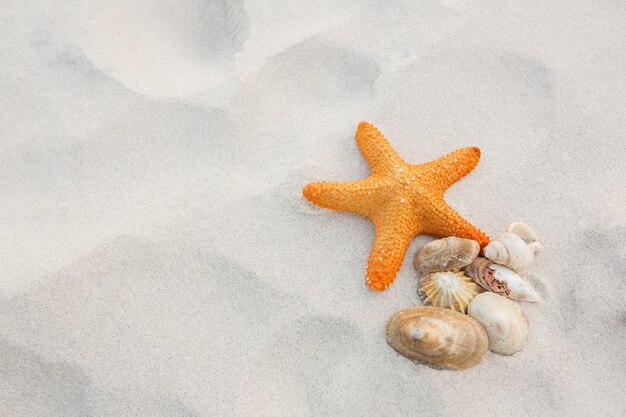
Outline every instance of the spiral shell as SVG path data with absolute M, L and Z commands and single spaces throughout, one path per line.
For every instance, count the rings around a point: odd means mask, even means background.
M 541 245 L 536 234 L 527 224 L 521 222 L 517 222 L 511 224 L 508 229 L 508 232 L 515 234 L 521 238 L 529 247 L 533 253 L 537 253 L 541 249 Z
M 507 355 L 513 354 L 521 350 L 527 342 L 528 334 L 528 323 L 518 303 L 491 292 L 486 292 L 475 297 L 469 305 L 468 314 L 482 324 L 487 333 L 489 341 L 489 349 L 496 353 Z
M 414 307 L 399 311 L 390 318 L 386 327 L 386 336 L 388 344 L 405 357 L 428 365 L 437 368 L 464 369 L 476 366 L 482 359 L 488 350 L 488 337 L 483 327 L 475 320 L 465 315 L 450 310 L 432 307 Z
M 519 273 L 523 273 L 529 269 L 534 260 L 534 251 L 526 244 L 524 240 L 517 235 L 506 231 L 498 240 L 491 241 L 484 249 L 484 253 L 485 257 L 496 263 L 507 266 Z
M 478 256 L 473 262 L 464 269 L 465 273 L 483 288 L 508 298 L 522 301 L 535 302 L 539 302 L 540 300 L 534 289 L 530 286 L 517 274 L 513 271 L 501 265 L 496 264 L 487 259 Z
M 446 308 L 465 313 L 470 302 L 475 296 L 484 290 L 469 277 L 462 272 L 454 272 L 447 271 L 443 272 L 436 272 L 427 274 L 420 277 L 418 289 L 418 294 L 421 300 L 427 305 Z
M 469 264 L 478 256 L 480 250 L 480 246 L 477 242 L 473 240 L 455 237 L 449 237 L 432 241 L 421 247 L 414 259 L 414 266 L 416 270 L 422 273 L 441 271 L 457 271 Z

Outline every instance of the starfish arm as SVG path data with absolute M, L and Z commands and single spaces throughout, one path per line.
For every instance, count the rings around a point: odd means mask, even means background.
M 445 203 L 443 199 L 435 204 L 438 214 L 436 217 L 432 217 L 428 223 L 424 225 L 423 233 L 431 235 L 440 238 L 453 236 L 475 240 L 480 244 L 481 248 L 485 246 L 489 243 L 490 239 L 485 233 L 470 223 Z
M 376 127 L 366 122 L 361 122 L 358 126 L 356 134 L 356 140 L 359 148 L 369 164 L 372 174 L 375 175 L 386 172 L 394 167 L 401 166 L 405 164 L 400 157 L 390 145 L 382 133 L 380 133 Z
M 472 171 L 477 164 L 480 158 L 480 149 L 477 147 L 465 147 L 450 153 L 436 160 L 416 166 L 417 170 L 433 178 L 436 182 L 442 192 L 448 188 L 454 183 Z
M 303 189 L 303 195 L 307 200 L 316 205 L 325 208 L 359 214 L 369 218 L 375 211 L 378 206 L 377 201 L 384 194 L 389 182 L 381 178 L 369 177 L 362 180 L 350 182 L 317 182 L 306 185 Z
M 385 290 L 394 280 L 401 266 L 409 245 L 413 238 L 420 232 L 417 224 L 407 211 L 401 210 L 381 219 L 374 220 L 375 228 L 375 239 L 369 260 L 366 275 L 367 284 L 372 290 L 379 291 Z M 404 221 L 400 220 L 404 217 Z

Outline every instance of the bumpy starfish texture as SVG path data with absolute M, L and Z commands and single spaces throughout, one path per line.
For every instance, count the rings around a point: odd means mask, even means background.
M 351 182 L 317 182 L 306 185 L 303 190 L 304 197 L 315 205 L 325 208 L 359 214 L 369 219 L 375 225 L 375 239 L 366 274 L 367 283 L 372 290 L 381 291 L 387 288 L 393 281 L 401 265 L 408 247 L 413 238 L 420 234 L 426 234 L 438 237 L 454 236 L 476 240 L 483 247 L 490 241 L 488 236 L 463 218 L 445 203 L 443 196 L 447 188 L 471 171 L 477 165 L 481 151 L 476 147 L 462 148 L 433 161 L 418 165 L 411 165 L 403 161 L 380 132 L 372 124 L 361 122 L 356 133 L 356 141 L 370 167 L 371 177 Z

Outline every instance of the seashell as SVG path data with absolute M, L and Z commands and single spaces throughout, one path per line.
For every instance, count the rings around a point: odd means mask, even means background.
M 517 235 L 506 231 L 498 240 L 491 241 L 483 250 L 485 257 L 496 263 L 504 265 L 514 270 L 519 273 L 523 273 L 529 269 L 534 260 L 534 251 Z
M 505 297 L 512 299 L 531 302 L 539 302 L 540 300 L 534 289 L 530 286 L 517 274 L 513 271 L 501 265 L 496 264 L 487 259 L 478 256 L 472 263 L 464 269 L 465 273 L 483 288 Z
M 516 222 L 511 224 L 508 229 L 508 232 L 518 235 L 530 248 L 533 253 L 537 252 L 541 249 L 541 245 L 536 234 L 529 226 L 524 223 L 520 222 Z
M 486 292 L 479 295 L 473 299 L 469 306 L 468 314 L 482 324 L 486 331 L 489 339 L 489 349 L 496 353 L 507 355 L 511 355 L 521 350 L 527 341 L 528 335 L 528 323 L 518 303 L 491 292 Z
M 405 357 L 428 365 L 436 368 L 465 369 L 475 366 L 481 361 L 488 349 L 488 337 L 484 328 L 475 320 L 468 316 L 450 310 L 433 307 L 414 307 L 399 311 L 390 318 L 386 327 L 386 336 L 388 344 Z
M 462 272 L 443 271 L 426 274 L 420 277 L 418 289 L 418 294 L 421 300 L 427 305 L 445 308 L 465 313 L 470 302 L 475 296 L 484 290 L 469 277 Z
M 481 246 L 477 242 L 473 240 L 455 237 L 449 237 L 432 241 L 421 247 L 414 259 L 414 266 L 416 270 L 422 273 L 441 271 L 458 271 L 463 267 L 470 264 L 478 255 Z

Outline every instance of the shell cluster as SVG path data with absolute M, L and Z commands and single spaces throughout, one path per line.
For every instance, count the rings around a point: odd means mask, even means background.
M 507 231 L 497 240 L 491 241 L 484 249 L 484 258 L 478 257 L 469 265 L 464 268 L 465 273 L 485 289 L 511 299 L 533 302 L 539 302 L 539 297 L 534 289 L 519 275 L 528 271 L 534 261 L 534 255 L 540 250 L 541 245 L 535 232 L 526 224 L 518 222 L 510 225 Z
M 415 307 L 397 312 L 388 322 L 386 331 L 388 343 L 397 351 L 408 358 L 437 368 L 464 369 L 479 364 L 487 349 L 499 354 L 510 355 L 522 350 L 528 339 L 528 322 L 519 304 L 515 301 L 540 302 L 539 297 L 534 289 L 520 276 L 529 270 L 541 245 L 535 232 L 526 224 L 518 222 L 510 225 L 507 231 L 484 247 L 483 256 L 479 256 L 480 248 L 478 242 L 456 237 L 451 237 L 435 240 L 423 246 L 417 253 L 413 262 L 415 268 L 420 274 L 417 293 L 424 304 L 431 307 Z
M 417 253 L 414 259 L 414 268 L 422 274 L 419 280 L 418 295 L 425 305 L 447 308 L 464 313 L 472 299 L 484 290 L 468 276 L 461 269 L 472 263 L 479 253 L 480 249 L 478 242 L 472 240 L 455 237 L 448 237 L 430 242 L 423 246 Z

